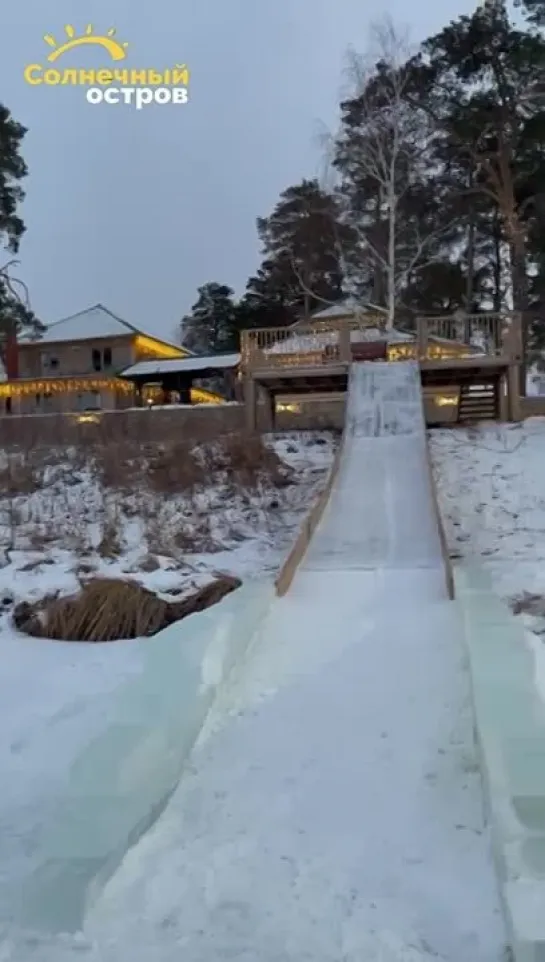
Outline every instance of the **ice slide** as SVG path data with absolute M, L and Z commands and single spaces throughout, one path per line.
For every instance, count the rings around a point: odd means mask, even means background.
M 483 830 L 480 784 L 475 763 L 469 693 L 455 604 L 446 600 L 439 541 L 430 504 L 418 371 L 412 364 L 359 364 L 352 368 L 342 464 L 326 511 L 289 593 L 275 603 L 243 666 L 210 720 L 177 791 L 155 828 L 130 852 L 88 918 L 86 959 L 95 962 L 148 961 L 238 962 L 501 962 L 504 939 L 486 834 Z M 57 948 L 55 962 L 65 958 Z

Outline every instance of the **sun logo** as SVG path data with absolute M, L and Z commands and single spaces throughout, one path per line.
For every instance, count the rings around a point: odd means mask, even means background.
M 59 45 L 52 35 L 46 34 L 43 39 L 53 49 L 47 58 L 49 62 L 54 62 L 65 53 L 77 47 L 87 45 L 94 45 L 103 47 L 109 54 L 113 61 L 126 59 L 128 43 L 120 43 L 114 39 L 116 32 L 114 28 L 109 29 L 106 35 L 98 35 L 93 32 L 93 28 L 90 23 L 86 28 L 83 36 L 76 36 L 74 27 L 70 25 L 65 25 L 65 33 L 68 39 Z

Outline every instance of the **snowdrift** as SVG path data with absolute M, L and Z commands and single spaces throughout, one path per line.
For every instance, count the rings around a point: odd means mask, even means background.
M 17 925 L 27 929 L 55 932 L 77 932 L 90 905 L 128 850 L 154 822 L 178 783 L 184 765 L 219 687 L 249 644 L 273 598 L 274 588 L 270 583 L 253 582 L 236 591 L 214 607 L 176 623 L 150 639 L 134 642 L 145 647 L 143 672 L 118 690 L 113 718 L 107 728 L 79 754 L 70 771 L 68 782 L 53 819 L 45 824 L 33 859 L 34 869 L 24 885 Z

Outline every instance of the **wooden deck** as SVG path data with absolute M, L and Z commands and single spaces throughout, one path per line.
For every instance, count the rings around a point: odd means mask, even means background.
M 430 359 L 426 358 L 419 361 L 421 371 L 444 371 L 446 370 L 466 372 L 471 371 L 499 371 L 507 369 L 512 361 L 508 355 L 500 355 L 491 356 L 480 355 L 465 357 L 453 357 L 438 359 Z
M 241 372 L 248 406 L 254 413 L 249 415 L 249 423 L 254 423 L 258 393 L 266 392 L 274 409 L 274 398 L 283 394 L 327 393 L 347 390 L 349 365 L 360 360 L 418 361 L 426 387 L 494 380 L 497 396 L 503 398 L 499 414 L 508 419 L 518 420 L 520 366 L 522 353 L 521 321 L 518 314 L 482 314 L 474 316 L 418 319 L 413 335 L 380 330 L 381 318 L 344 319 L 290 327 L 243 331 L 241 343 Z
M 256 382 L 275 394 L 283 394 L 326 393 L 346 390 L 347 385 L 350 362 L 322 365 L 312 367 L 297 367 L 291 366 L 283 368 L 275 367 L 256 370 L 253 375 Z

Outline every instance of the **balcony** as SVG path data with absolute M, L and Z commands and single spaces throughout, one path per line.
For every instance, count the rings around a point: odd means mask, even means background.
M 327 375 L 346 370 L 352 360 L 418 360 L 423 368 L 497 366 L 520 362 L 522 352 L 520 316 L 516 314 L 492 314 L 418 318 L 415 331 L 385 331 L 380 318 L 336 319 L 290 327 L 259 329 L 244 331 L 241 338 L 241 368 L 246 375 L 266 379 L 281 376 L 285 378 L 307 375 Z

